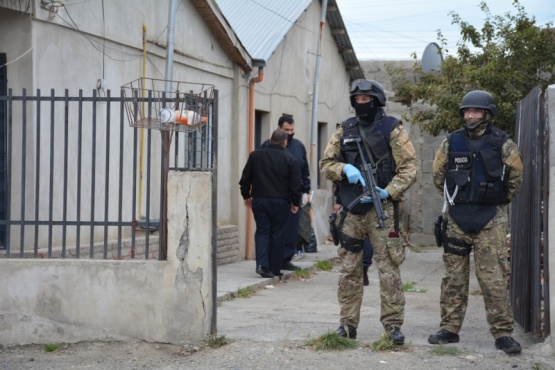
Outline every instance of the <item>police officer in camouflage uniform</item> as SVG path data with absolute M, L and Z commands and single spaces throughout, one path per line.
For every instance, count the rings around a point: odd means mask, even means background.
M 437 150 L 433 165 L 433 183 L 445 197 L 443 234 L 444 262 L 446 273 L 441 285 L 441 316 L 440 329 L 437 333 L 429 336 L 428 343 L 437 344 L 459 342 L 459 332 L 463 323 L 467 307 L 469 288 L 469 255 L 473 249 L 477 277 L 484 299 L 487 318 L 496 348 L 508 353 L 521 353 L 521 345 L 511 337 L 514 320 L 508 296 L 508 276 L 510 269 L 507 244 L 508 222 L 508 204 L 515 196 L 521 185 L 523 166 L 519 149 L 506 133 L 491 124 L 497 111 L 492 95 L 485 91 L 476 90 L 465 94 L 459 111 L 464 127 L 448 135 Z
M 356 338 L 363 293 L 363 272 L 362 255 L 363 241 L 369 237 L 374 249 L 374 259 L 379 274 L 381 306 L 380 320 L 391 340 L 396 344 L 403 344 L 405 339 L 400 329 L 404 321 L 404 309 L 405 301 L 399 265 L 404 261 L 404 246 L 398 225 L 398 202 L 402 200 L 403 194 L 415 181 L 417 168 L 415 151 L 407 133 L 398 119 L 386 115 L 384 110 L 386 99 L 383 87 L 377 81 L 360 79 L 353 82 L 350 91 L 350 100 L 357 116 L 348 118 L 331 137 L 320 163 L 321 173 L 325 178 L 334 182 L 339 186 L 339 193 L 346 215 L 342 223 L 338 217 L 337 224 L 341 225 L 339 235 L 341 245 L 338 249 L 342 267 L 338 285 L 338 298 L 340 306 L 340 326 L 336 332 L 343 337 Z M 360 171 L 361 159 L 356 145 L 351 144 L 356 137 L 364 143 L 366 162 L 374 164 L 376 169 L 377 192 L 380 199 L 373 199 L 369 196 L 362 198 L 360 202 L 348 209 L 354 199 L 363 194 L 364 179 Z M 373 202 L 381 202 L 386 216 L 385 227 L 380 229 Z

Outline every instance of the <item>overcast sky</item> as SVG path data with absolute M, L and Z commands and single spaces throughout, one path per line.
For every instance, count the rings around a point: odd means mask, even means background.
M 425 48 L 430 42 L 437 42 L 437 30 L 441 29 L 444 36 L 448 41 L 448 48 L 451 54 L 455 53 L 456 44 L 459 39 L 459 26 L 451 25 L 452 17 L 448 14 L 453 11 L 459 14 L 462 20 L 480 28 L 484 23 L 485 15 L 480 9 L 481 0 L 336 0 L 353 46 L 359 60 L 368 59 L 411 59 L 411 54 L 415 51 L 419 60 Z M 519 0 L 529 17 L 535 16 L 537 25 L 543 26 L 548 22 L 555 22 L 555 0 Z M 517 15 L 511 0 L 491 0 L 486 2 L 492 15 L 503 15 L 507 12 Z

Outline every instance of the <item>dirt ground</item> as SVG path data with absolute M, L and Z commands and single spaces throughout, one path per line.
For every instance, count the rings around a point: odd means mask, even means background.
M 419 253 L 410 253 L 402 267 L 403 281 L 413 286 L 406 294 L 406 306 L 405 323 L 402 329 L 406 337 L 406 345 L 393 352 L 375 352 L 370 345 L 381 337 L 382 329 L 379 320 L 379 282 L 374 265 L 370 270 L 370 286 L 366 287 L 358 334 L 358 348 L 344 351 L 316 351 L 306 346 L 307 339 L 318 337 L 325 332 L 337 329 L 339 317 L 336 294 L 338 271 L 325 272 L 317 271 L 308 279 L 291 279 L 260 289 L 250 298 L 238 298 L 220 303 L 218 310 L 218 336 L 226 339 L 229 343 L 219 348 L 209 348 L 204 341 L 182 345 L 174 345 L 155 343 L 87 342 L 72 344 L 61 344 L 59 349 L 50 353 L 45 351 L 43 345 L 0 347 L 0 369 L 335 369 L 367 368 L 372 369 L 554 369 L 555 358 L 549 344 L 535 340 L 530 333 L 525 333 L 517 324 L 514 334 L 515 339 L 521 343 L 524 351 L 519 355 L 509 355 L 495 349 L 493 339 L 489 333 L 482 300 L 475 278 L 471 279 L 471 293 L 466 321 L 460 333 L 461 343 L 440 347 L 427 344 L 427 337 L 438 330 L 439 314 L 439 286 L 443 270 L 440 250 L 432 249 Z

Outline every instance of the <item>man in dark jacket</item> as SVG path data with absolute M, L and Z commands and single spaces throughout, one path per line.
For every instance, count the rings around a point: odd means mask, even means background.
M 288 134 L 286 150 L 297 160 L 300 171 L 301 179 L 301 186 L 302 196 L 301 207 L 306 206 L 311 188 L 309 169 L 305 146 L 300 140 L 294 138 L 294 131 L 295 123 L 292 115 L 284 114 L 278 119 L 278 126 Z M 289 214 L 289 218 L 287 223 L 286 238 L 284 248 L 284 255 L 282 269 L 292 271 L 300 269 L 300 267 L 294 265 L 291 261 L 296 252 L 300 219 L 300 212 Z M 260 147 L 265 148 L 270 145 L 270 141 L 268 140 Z
M 256 150 L 251 153 L 243 170 L 239 185 L 245 206 L 252 209 L 256 224 L 255 241 L 256 259 L 257 265 L 256 272 L 263 277 L 281 276 L 281 269 L 283 261 L 283 248 L 285 243 L 287 223 L 290 215 L 298 212 L 301 199 L 301 178 L 300 171 L 297 161 L 285 149 L 287 142 L 287 133 L 281 129 L 277 129 L 272 133 L 269 147 Z

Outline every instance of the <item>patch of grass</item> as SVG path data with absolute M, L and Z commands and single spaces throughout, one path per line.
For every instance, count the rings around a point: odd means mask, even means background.
M 395 351 L 402 347 L 392 342 L 387 333 L 382 333 L 380 339 L 376 341 L 371 344 L 371 348 L 375 351 L 380 352 L 391 351 Z
M 535 362 L 533 365 L 532 370 L 541 370 L 542 368 L 542 367 L 541 363 Z
M 437 344 L 439 345 L 434 345 L 430 351 L 428 351 L 432 354 L 442 356 L 458 356 L 464 353 L 457 347 L 453 346 L 448 346 L 441 344 Z
M 208 339 L 206 341 L 206 345 L 211 348 L 218 348 L 229 343 L 229 342 L 225 336 L 225 335 L 218 336 L 214 335 L 213 335 Z
M 305 345 L 310 347 L 316 350 L 344 350 L 356 348 L 358 344 L 356 340 L 342 337 L 336 333 L 331 331 L 329 331 L 317 338 L 306 340 Z
M 310 273 L 308 269 L 304 268 L 306 269 L 302 269 L 294 271 L 292 275 L 296 278 L 303 279 L 307 279 L 310 277 Z
M 416 244 L 409 243 L 408 246 L 411 251 L 415 253 L 419 253 L 422 252 L 422 249 L 429 247 L 425 244 L 421 243 L 414 245 Z
M 482 295 L 481 289 L 479 288 L 476 289 L 469 293 L 472 294 L 470 295 L 477 296 Z
M 410 283 L 405 283 L 403 286 L 403 291 L 406 292 L 411 292 L 426 293 L 427 291 L 427 289 L 415 288 L 416 282 L 408 282 Z
M 45 344 L 44 347 L 45 352 L 54 352 L 58 350 L 60 346 L 59 344 Z
M 255 292 L 252 287 L 248 287 L 244 288 L 238 288 L 237 295 L 242 298 L 249 298 L 253 296 Z
M 315 267 L 320 270 L 325 271 L 331 271 L 333 267 L 332 262 L 328 260 L 325 260 L 321 261 L 316 261 L 314 264 Z

